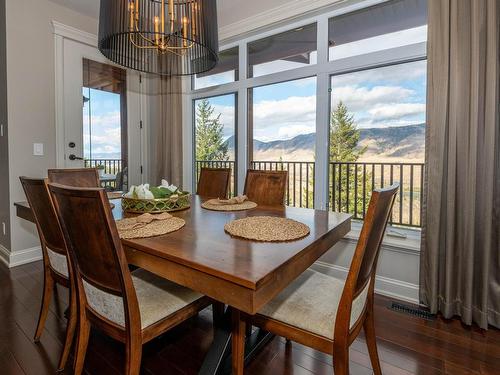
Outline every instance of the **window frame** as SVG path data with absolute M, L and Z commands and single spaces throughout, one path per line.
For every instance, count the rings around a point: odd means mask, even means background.
M 193 140 L 194 117 L 191 109 L 193 101 L 202 98 L 237 93 L 236 112 L 236 134 L 237 144 L 236 151 L 236 185 L 241 195 L 247 170 L 250 162 L 248 152 L 249 133 L 248 128 L 248 90 L 258 87 L 316 76 L 317 81 L 316 94 L 316 130 L 314 198 L 315 208 L 324 210 L 328 208 L 328 169 L 329 155 L 328 150 L 330 106 L 330 76 L 427 59 L 427 41 L 341 59 L 329 61 L 328 30 L 330 18 L 386 2 L 388 0 L 364 0 L 341 8 L 335 7 L 320 14 L 281 24 L 277 27 L 242 37 L 232 42 L 222 43 L 221 50 L 239 46 L 239 81 L 192 91 L 190 82 L 185 86 L 184 115 L 184 142 L 185 154 L 184 167 L 186 172 L 194 167 Z M 307 66 L 261 76 L 248 78 L 247 63 L 248 43 L 270 36 L 312 24 L 317 23 L 317 64 Z M 193 174 L 185 173 L 184 178 L 184 186 L 193 186 Z
M 192 127 L 193 128 L 192 135 L 192 145 L 191 152 L 192 158 L 191 185 L 192 191 L 196 191 L 197 187 L 196 170 L 196 122 L 196 102 L 201 100 L 233 95 L 234 99 L 234 144 L 235 151 L 234 156 L 234 179 L 234 190 L 235 194 L 239 191 L 238 174 L 238 160 L 239 156 L 238 149 L 239 142 L 238 135 L 238 123 L 239 119 L 238 114 L 238 91 L 230 92 L 220 95 L 213 95 L 200 97 L 191 99 Z

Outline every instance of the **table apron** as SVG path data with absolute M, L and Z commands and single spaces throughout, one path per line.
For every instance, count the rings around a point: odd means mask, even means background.
M 255 314 L 254 303 L 256 291 L 236 284 L 184 265 L 162 258 L 125 246 L 124 248 L 128 263 L 146 270 L 171 281 L 194 290 L 207 296 L 213 299 L 234 307 L 250 314 Z

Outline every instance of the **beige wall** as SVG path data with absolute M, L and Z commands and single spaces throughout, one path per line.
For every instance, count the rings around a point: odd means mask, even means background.
M 97 20 L 80 14 L 47 0 L 6 0 L 7 28 L 7 56 L 8 102 L 10 177 L 11 252 L 13 252 L 38 246 L 39 242 L 33 225 L 17 218 L 12 204 L 16 201 L 25 200 L 18 176 L 45 177 L 47 169 L 55 166 L 55 83 L 54 40 L 52 25 L 52 19 L 97 35 Z M 35 142 L 44 144 L 44 156 L 33 156 L 33 146 Z
M 0 124 L 3 124 L 4 128 L 3 136 L 0 136 L 0 246 L 6 248 L 10 248 L 10 214 L 9 193 L 8 158 L 7 118 L 7 92 L 6 69 L 6 49 L 5 26 L 5 0 L 0 0 Z M 3 232 L 2 223 L 5 223 L 6 228 L 5 235 Z

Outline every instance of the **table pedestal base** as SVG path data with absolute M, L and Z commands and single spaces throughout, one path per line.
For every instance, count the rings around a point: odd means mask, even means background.
M 227 308 L 221 321 L 214 325 L 214 339 L 209 351 L 206 356 L 203 364 L 199 372 L 200 375 L 222 375 L 231 374 L 231 338 L 232 334 L 231 327 L 231 308 Z M 274 338 L 274 335 L 261 329 L 256 329 L 250 336 L 246 338 L 245 349 L 245 365 L 270 341 Z

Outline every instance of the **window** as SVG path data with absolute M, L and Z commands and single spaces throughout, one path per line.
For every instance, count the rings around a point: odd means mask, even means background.
M 317 62 L 317 24 L 313 24 L 301 27 L 279 34 L 268 37 L 248 44 L 248 73 L 249 77 L 256 77 L 314 64 Z
M 193 89 L 200 89 L 224 84 L 237 81 L 239 78 L 238 68 L 239 64 L 239 59 L 238 46 L 230 49 L 219 52 L 219 61 L 216 67 L 209 72 L 198 74 L 193 78 Z
M 253 168 L 270 170 L 277 169 L 289 170 L 289 185 L 287 201 L 289 205 L 313 207 L 313 185 L 315 149 L 316 115 L 316 77 L 307 78 L 260 87 L 249 90 L 249 130 L 252 135 L 250 154 Z
M 319 208 L 347 212 L 362 220 L 367 209 L 372 189 L 398 182 L 402 186 L 391 217 L 392 225 L 420 227 L 421 206 L 420 202 L 423 185 L 425 144 L 427 0 L 378 0 L 359 2 L 376 4 L 347 14 L 338 4 L 315 14 L 311 14 L 274 34 L 267 32 L 238 41 L 240 61 L 247 66 L 239 66 L 239 70 L 248 72 L 237 77 L 238 63 L 228 64 L 225 50 L 221 57 L 221 67 L 209 73 L 206 78 L 233 72 L 212 86 L 196 83 L 191 95 L 196 102 L 207 96 L 230 96 L 232 105 L 231 110 L 216 110 L 213 115 L 236 114 L 235 107 L 248 112 L 239 114 L 247 124 L 239 123 L 239 134 L 246 132 L 246 143 L 234 148 L 233 136 L 225 135 L 229 150 L 235 150 L 228 163 L 239 158 L 238 182 L 244 181 L 246 168 L 269 170 L 287 170 L 289 178 L 286 203 L 291 206 Z M 234 130 L 234 119 L 230 126 Z
M 92 167 L 103 166 L 106 175 L 103 179 L 105 186 L 110 189 L 125 190 L 127 186 L 127 132 L 126 71 L 113 66 L 89 60 L 83 58 L 83 85 L 82 89 L 83 99 L 83 139 L 84 163 L 85 167 Z
M 221 96 L 199 99 L 194 101 L 195 125 L 194 133 L 195 135 L 195 162 L 196 182 L 198 181 L 199 173 L 202 167 L 221 168 L 232 168 L 232 176 L 230 190 L 233 195 L 235 191 L 235 181 L 236 139 L 235 135 L 236 125 L 236 93 Z
M 329 20 L 329 60 L 335 60 L 388 49 L 425 41 L 427 40 L 427 0 L 393 0 L 355 12 L 335 17 Z
M 395 204 L 392 220 L 396 224 L 419 225 L 420 198 L 421 188 L 420 184 L 423 177 L 423 166 L 425 151 L 426 70 L 426 60 L 331 76 L 331 87 L 330 152 L 330 205 L 334 210 L 354 213 L 355 217 L 360 218 L 364 217 L 372 189 L 400 181 L 401 193 Z

